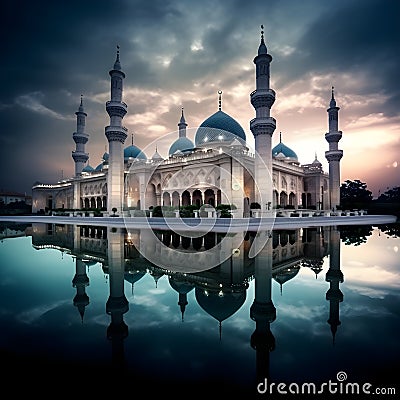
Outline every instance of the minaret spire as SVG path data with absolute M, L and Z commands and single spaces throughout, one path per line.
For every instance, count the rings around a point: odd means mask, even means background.
M 336 107 L 336 102 L 334 96 L 334 86 L 332 86 L 332 92 L 330 104 L 330 108 Z
M 218 107 L 220 112 L 222 109 L 222 91 L 220 90 L 218 91 L 219 99 L 219 105 Z
M 114 69 L 117 70 L 121 70 L 120 58 L 119 51 L 120 47 L 121 46 L 117 45 L 116 60 L 114 64 Z
M 80 104 L 77 112 L 75 112 L 77 119 L 77 127 L 76 132 L 73 133 L 73 139 L 76 143 L 76 147 L 75 151 L 72 151 L 72 157 L 75 163 L 75 176 L 80 176 L 85 164 L 89 158 L 89 154 L 85 152 L 85 144 L 87 143 L 89 136 L 85 131 L 85 126 L 87 114 L 84 112 L 83 101 L 83 96 L 81 93 L 80 100 Z
M 184 109 L 182 106 L 181 112 L 181 116 L 180 120 L 178 124 L 179 130 L 179 137 L 186 137 L 186 128 L 188 124 L 186 122 L 184 116 Z

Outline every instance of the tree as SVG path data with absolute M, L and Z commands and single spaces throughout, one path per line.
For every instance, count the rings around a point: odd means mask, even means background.
M 352 181 L 351 180 L 347 180 L 341 185 L 340 189 L 340 193 L 341 205 L 342 209 L 357 209 L 368 208 L 371 203 L 372 199 L 372 192 L 367 189 L 367 184 L 357 179 Z
M 340 233 L 340 237 L 342 241 L 343 241 L 345 245 L 353 245 L 357 246 L 367 242 L 367 237 L 372 234 L 373 228 L 371 225 L 363 225 L 355 226 L 351 225 L 347 226 L 348 225 L 344 225 L 337 227 Z
M 377 202 L 394 203 L 400 203 L 400 187 L 395 187 L 393 188 L 388 190 L 380 195 L 377 200 L 379 201 Z

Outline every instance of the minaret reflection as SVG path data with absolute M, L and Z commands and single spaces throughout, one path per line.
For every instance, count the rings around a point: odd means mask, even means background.
M 341 323 L 339 316 L 339 303 L 343 301 L 343 294 L 338 285 L 344 281 L 343 273 L 340 269 L 340 233 L 336 226 L 331 226 L 329 232 L 329 245 L 330 249 L 329 254 L 329 269 L 326 275 L 326 281 L 330 283 L 330 287 L 326 294 L 326 298 L 330 303 L 330 309 L 328 322 L 330 325 L 333 338 L 333 344 L 335 343 L 335 339 L 337 328 Z
M 128 335 L 128 327 L 124 321 L 123 316 L 129 309 L 129 304 L 124 293 L 124 232 L 119 228 L 115 228 L 107 227 L 108 247 L 109 281 L 110 294 L 106 304 L 106 313 L 111 315 L 111 322 L 107 329 L 107 337 L 112 343 L 112 356 L 113 366 L 117 369 L 123 369 L 125 363 L 124 356 L 124 350 L 123 341 Z
M 272 301 L 271 295 L 272 279 L 272 262 L 273 248 L 271 232 L 260 232 L 255 236 L 254 241 L 264 242 L 261 235 L 269 235 L 270 237 L 263 247 L 255 257 L 254 263 L 255 267 L 254 272 L 254 278 L 255 297 L 253 303 L 250 308 L 250 318 L 256 322 L 256 327 L 251 337 L 251 345 L 256 351 L 256 383 L 259 383 L 269 378 L 269 353 L 275 349 L 275 339 L 270 329 L 270 325 L 276 318 L 276 309 Z
M 81 259 L 77 257 L 75 260 L 76 266 L 76 272 L 72 281 L 73 288 L 76 288 L 76 294 L 73 300 L 73 304 L 77 307 L 83 324 L 85 308 L 89 303 L 89 298 L 86 292 L 86 288 L 89 284 L 89 278 L 87 274 L 85 262 Z

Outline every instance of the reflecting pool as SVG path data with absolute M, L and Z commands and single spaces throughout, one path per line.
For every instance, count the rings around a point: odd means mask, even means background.
M 17 390 L 41 391 L 57 383 L 57 394 L 70 390 L 104 393 L 108 390 L 116 392 L 176 395 L 180 398 L 192 395 L 251 397 L 268 396 L 261 391 L 266 387 L 276 395 L 279 382 L 294 392 L 304 383 L 313 383 L 318 391 L 324 382 L 346 383 L 371 384 L 370 390 L 397 388 L 400 350 L 399 338 L 400 320 L 400 230 L 398 224 L 371 226 L 329 226 L 267 232 L 258 248 L 259 235 L 251 232 L 228 234 L 212 232 L 192 236 L 164 230 L 128 230 L 118 227 L 30 223 L 26 224 L 2 223 L 0 250 L 0 348 L 3 367 L 2 384 L 18 376 L 21 383 Z

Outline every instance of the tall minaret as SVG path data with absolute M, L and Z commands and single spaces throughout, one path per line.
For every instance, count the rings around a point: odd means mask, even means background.
M 339 107 L 336 106 L 336 102 L 334 96 L 334 88 L 332 85 L 332 95 L 329 108 L 327 110 L 329 117 L 328 123 L 329 125 L 329 131 L 325 134 L 325 138 L 329 144 L 329 150 L 325 152 L 325 156 L 329 164 L 329 209 L 336 208 L 340 203 L 340 161 L 343 155 L 343 151 L 338 149 L 338 143 L 342 136 L 342 131 L 338 131 L 338 115 Z
M 124 278 L 125 268 L 124 249 L 125 243 L 123 229 L 107 227 L 108 255 L 109 277 L 109 296 L 106 303 L 106 313 L 111 316 L 111 322 L 107 329 L 107 338 L 112 342 L 112 353 L 113 367 L 117 370 L 121 370 L 125 367 L 124 346 L 124 339 L 128 337 L 128 327 L 124 320 L 124 314 L 129 311 L 129 303 L 124 292 Z
M 268 54 L 264 39 L 263 25 L 261 25 L 261 42 L 258 50 L 258 54 L 253 61 L 256 66 L 256 90 L 250 94 L 252 104 L 256 112 L 256 117 L 250 121 L 250 129 L 254 136 L 255 140 L 255 169 L 254 173 L 255 187 L 255 201 L 261 205 L 261 216 L 272 209 L 272 195 L 273 191 L 272 180 L 272 136 L 276 126 L 276 120 L 270 116 L 270 110 L 275 100 L 275 94 L 274 90 L 270 89 L 270 64 L 273 58 Z
M 77 117 L 77 130 L 73 134 L 73 139 L 76 143 L 76 147 L 75 151 L 72 151 L 72 157 L 75 163 L 75 176 L 80 176 L 83 168 L 89 157 L 89 154 L 85 152 L 85 144 L 87 143 L 89 136 L 85 131 L 85 124 L 87 115 L 84 111 L 83 105 L 82 94 L 78 111 L 75 113 Z
M 276 309 L 272 300 L 272 269 L 273 243 L 271 232 L 261 231 L 254 237 L 254 241 L 259 241 L 252 244 L 261 249 L 254 259 L 254 300 L 250 308 L 250 316 L 252 320 L 256 322 L 255 330 L 251 336 L 251 345 L 256 351 L 256 384 L 260 384 L 265 379 L 269 379 L 270 354 L 275 348 L 275 338 L 270 329 L 270 324 L 276 320 Z M 265 235 L 269 237 L 265 241 Z
M 180 121 L 178 124 L 179 132 L 179 137 L 186 137 L 186 128 L 188 124 L 186 122 L 184 116 L 183 110 L 184 110 L 182 106 L 182 112 L 181 116 Z
M 326 280 L 330 285 L 329 289 L 326 294 L 326 300 L 328 300 L 330 304 L 330 309 L 328 322 L 331 327 L 331 330 L 334 344 L 335 338 L 337 328 L 341 323 L 339 317 L 339 303 L 343 301 L 343 294 L 340 288 L 340 283 L 343 283 L 344 279 L 340 263 L 340 233 L 336 226 L 331 226 L 329 233 L 329 269 L 326 275 Z
M 107 184 L 108 188 L 108 194 L 107 209 L 110 213 L 114 207 L 117 209 L 117 213 L 122 211 L 123 202 L 124 178 L 124 168 L 123 145 L 127 136 L 127 129 L 122 124 L 122 120 L 127 112 L 127 105 L 122 100 L 124 72 L 122 72 L 119 56 L 119 46 L 117 46 L 117 54 L 113 69 L 109 71 L 111 78 L 111 100 L 106 102 L 106 110 L 110 117 L 110 125 L 105 128 L 105 134 L 109 143 L 109 157 L 108 180 Z

